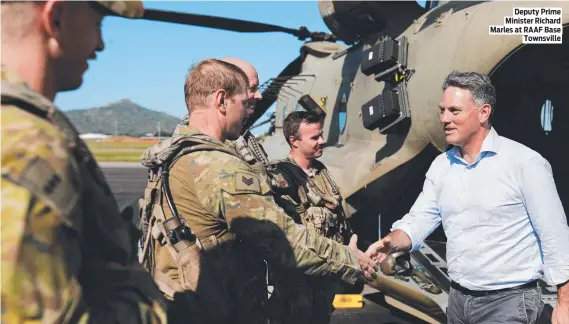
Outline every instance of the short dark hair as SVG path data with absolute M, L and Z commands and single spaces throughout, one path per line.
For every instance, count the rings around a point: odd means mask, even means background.
M 446 78 L 443 84 L 442 90 L 444 91 L 449 87 L 455 87 L 471 91 L 470 92 L 473 100 L 477 105 L 481 106 L 488 103 L 491 107 L 491 113 L 494 114 L 496 99 L 496 91 L 490 80 L 490 78 L 486 75 L 475 72 L 464 72 L 452 71 Z
M 284 121 L 283 130 L 286 142 L 291 145 L 289 138 L 292 136 L 296 139 L 300 139 L 299 128 L 302 123 L 310 124 L 317 123 L 321 123 L 321 119 L 319 115 L 314 112 L 304 111 L 296 111 L 289 114 Z

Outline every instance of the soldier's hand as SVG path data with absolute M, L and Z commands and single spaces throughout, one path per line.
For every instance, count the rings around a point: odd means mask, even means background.
M 385 260 L 389 254 L 390 249 L 391 245 L 391 236 L 387 236 L 382 239 L 370 245 L 368 249 L 365 253 L 369 258 L 377 264 L 379 264 Z
M 358 238 L 355 233 L 350 239 L 348 247 L 355 253 L 357 257 L 362 271 L 366 280 L 371 281 L 377 278 L 376 272 L 378 271 L 378 263 L 376 263 L 368 256 L 357 248 L 357 242 Z

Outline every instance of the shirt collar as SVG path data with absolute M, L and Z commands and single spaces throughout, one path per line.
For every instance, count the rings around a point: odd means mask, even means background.
M 499 136 L 495 129 L 491 127 L 490 131 L 487 135 L 484 140 L 479 154 L 477 160 L 473 164 L 480 160 L 484 155 L 483 153 L 489 152 L 493 153 L 498 154 L 500 145 L 499 140 Z M 454 146 L 450 152 L 454 158 L 458 159 L 462 161 L 462 156 L 458 146 Z
M 498 134 L 493 127 L 492 127 L 490 131 L 486 137 L 481 148 L 481 152 L 479 153 L 488 152 L 492 152 L 497 154 L 499 150 L 499 136 Z
M 189 135 L 198 134 L 201 133 L 197 130 L 191 128 L 186 124 L 178 124 L 174 132 L 174 135 Z
M 17 73 L 5 65 L 0 65 L 0 77 L 2 81 L 6 81 L 12 83 L 20 84 L 25 85 L 25 82 L 21 79 Z
M 28 103 L 44 113 L 51 119 L 57 111 L 57 108 L 52 101 L 33 89 L 13 70 L 5 65 L 0 65 L 0 77 L 2 84 L 2 95 L 5 96 L 15 98 Z

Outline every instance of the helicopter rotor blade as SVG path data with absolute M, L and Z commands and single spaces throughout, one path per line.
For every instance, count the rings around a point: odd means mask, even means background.
M 187 13 L 150 9 L 145 9 L 144 15 L 141 19 L 197 26 L 206 27 L 224 30 L 249 33 L 260 32 L 282 32 L 291 34 L 302 40 L 310 37 L 312 33 L 304 27 L 297 29 L 293 29 L 275 25 L 242 20 Z

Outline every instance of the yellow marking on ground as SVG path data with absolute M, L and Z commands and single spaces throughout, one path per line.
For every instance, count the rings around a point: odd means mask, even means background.
M 363 298 L 361 295 L 357 294 L 336 294 L 333 302 L 333 306 L 336 308 L 362 308 L 363 306 Z

